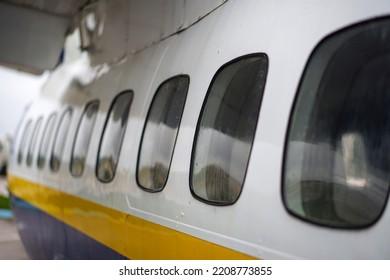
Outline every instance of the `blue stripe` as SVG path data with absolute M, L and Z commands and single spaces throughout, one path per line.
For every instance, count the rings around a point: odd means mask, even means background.
M 17 222 L 18 230 L 27 253 L 31 259 L 91 259 L 95 260 L 102 259 L 127 259 L 124 256 L 77 230 L 51 216 L 25 201 L 10 194 L 10 197 L 14 218 Z
M 6 209 L 0 209 L 0 219 L 12 219 L 12 212 L 10 210 Z

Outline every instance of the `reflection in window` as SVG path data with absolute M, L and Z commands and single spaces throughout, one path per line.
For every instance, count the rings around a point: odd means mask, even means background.
M 33 159 L 33 154 L 35 150 L 36 146 L 37 140 L 42 122 L 42 118 L 43 117 L 39 118 L 36 124 L 32 135 L 32 139 L 29 146 L 27 157 L 27 165 L 30 166 L 31 166 Z
M 158 89 L 149 111 L 144 130 L 140 152 L 137 173 L 137 179 L 140 186 L 152 191 L 156 191 L 160 190 L 165 186 L 167 179 L 180 122 L 187 94 L 189 83 L 189 76 L 177 76 L 163 83 Z
M 268 62 L 267 56 L 263 54 L 257 54 L 236 60 L 222 67 L 216 74 L 210 87 L 198 125 L 192 162 L 192 190 L 195 196 L 204 201 L 215 204 L 225 205 L 234 203 L 240 195 L 244 181 L 256 127 L 267 74 Z
M 54 132 L 54 127 L 56 119 L 56 115 L 54 112 L 48 119 L 43 135 L 39 150 L 38 158 L 37 163 L 39 169 L 43 168 L 45 163 L 51 139 Z
M 23 160 L 23 157 L 26 151 L 27 139 L 28 137 L 29 139 L 30 128 L 31 130 L 31 125 L 32 121 L 30 120 L 29 120 L 26 125 L 22 138 L 18 154 L 18 156 L 17 160 L 18 164 L 21 164 Z
M 333 227 L 352 228 L 369 226 L 379 218 L 386 204 L 389 191 L 390 171 L 390 113 L 388 104 L 390 104 L 390 19 L 362 24 L 346 29 L 323 40 L 315 50 L 308 63 L 307 70 L 303 77 L 292 116 L 288 135 L 284 168 L 283 189 L 284 201 L 288 210 L 293 214 L 312 222 Z
M 103 182 L 110 182 L 114 177 L 121 147 L 126 127 L 129 112 L 133 96 L 133 91 L 126 91 L 117 96 L 112 103 L 108 114 L 99 149 L 97 167 L 96 171 L 98 179 Z
M 99 106 L 99 101 L 93 101 L 88 103 L 82 115 L 76 135 L 75 141 L 73 146 L 71 162 L 70 168 L 73 175 L 77 177 L 81 176 L 84 170 L 85 162 L 92 134 L 93 129 L 95 122 Z
M 52 151 L 50 162 L 50 166 L 52 171 L 58 171 L 60 167 L 61 163 L 66 140 L 70 125 L 72 112 L 71 109 L 67 109 L 63 114 L 62 117 L 59 122 Z

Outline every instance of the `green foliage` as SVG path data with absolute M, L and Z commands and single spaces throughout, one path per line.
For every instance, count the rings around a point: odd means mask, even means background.
M 0 209 L 9 209 L 10 207 L 10 205 L 9 198 L 5 197 L 0 195 Z

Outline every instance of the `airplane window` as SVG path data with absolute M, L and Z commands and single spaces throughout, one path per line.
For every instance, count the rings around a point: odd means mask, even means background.
M 54 127 L 56 119 L 56 115 L 54 112 L 48 119 L 43 135 L 39 150 L 38 158 L 37 160 L 37 164 L 38 168 L 42 169 L 44 166 L 46 159 L 47 154 L 49 147 L 50 142 L 54 131 Z
M 27 141 L 27 139 L 29 135 L 29 133 L 31 126 L 32 121 L 30 120 L 29 120 L 26 125 L 22 138 L 21 143 L 18 154 L 18 156 L 17 160 L 18 164 L 21 164 L 23 160 L 23 155 L 25 152 Z
M 27 165 L 30 166 L 31 166 L 33 159 L 33 154 L 35 150 L 36 146 L 37 140 L 42 122 L 43 118 L 41 117 L 40 117 L 37 122 L 35 126 L 34 131 L 32 136 L 32 140 L 30 143 L 27 156 Z
M 170 79 L 163 83 L 158 89 L 151 105 L 145 125 L 139 156 L 137 171 L 137 180 L 139 185 L 148 190 L 153 191 L 158 191 L 163 189 L 166 183 L 172 158 L 177 135 L 187 94 L 189 83 L 189 77 L 182 75 Z
M 126 127 L 129 112 L 133 96 L 133 91 L 126 91 L 117 96 L 112 103 L 108 114 L 99 149 L 97 166 L 96 169 L 96 173 L 99 180 L 106 183 L 112 181 L 114 177 L 121 147 Z
M 359 228 L 369 226 L 377 221 L 385 208 L 389 192 L 390 170 L 390 112 L 388 106 L 390 100 L 390 19 L 367 22 L 345 29 L 326 38 L 318 45 L 310 58 L 298 92 L 290 122 L 285 154 L 283 177 L 283 198 L 288 211 L 294 215 L 317 224 L 340 228 Z
M 80 121 L 78 129 L 76 135 L 75 141 L 73 145 L 72 155 L 70 168 L 73 175 L 77 177 L 81 176 L 84 170 L 85 161 L 87 154 L 91 138 L 94 125 L 99 107 L 99 101 L 95 100 L 87 104 Z
M 194 145 L 191 169 L 191 189 L 194 196 L 205 202 L 217 205 L 227 205 L 236 202 L 242 190 L 253 141 L 266 80 L 268 65 L 268 57 L 264 54 L 256 54 L 237 59 L 223 66 L 215 75 L 209 89 L 198 124 Z
M 62 159 L 65 143 L 69 129 L 70 123 L 71 121 L 72 111 L 71 109 L 67 109 L 63 114 L 59 122 L 58 127 L 55 138 L 54 144 L 52 148 L 52 152 L 50 160 L 50 167 L 53 172 L 58 171 L 60 167 Z

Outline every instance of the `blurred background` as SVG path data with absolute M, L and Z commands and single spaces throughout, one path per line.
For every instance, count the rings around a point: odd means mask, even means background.
M 4 67 L 0 67 L 0 159 L 0 259 L 27 259 L 27 256 L 23 248 L 16 230 L 16 226 L 13 221 L 10 209 L 6 178 L 7 165 L 8 161 L 8 156 L 14 135 L 24 110 L 33 99 L 37 97 L 42 86 L 50 75 L 46 72 L 40 75 L 34 75 Z

